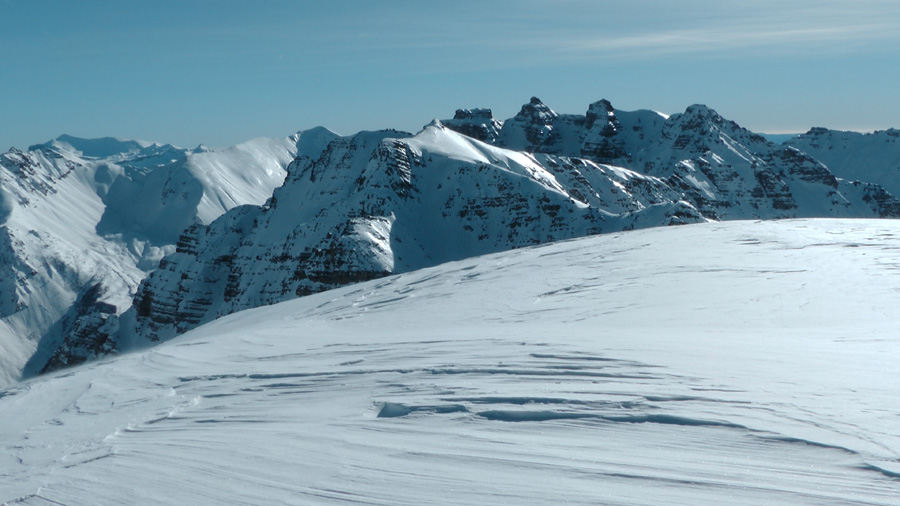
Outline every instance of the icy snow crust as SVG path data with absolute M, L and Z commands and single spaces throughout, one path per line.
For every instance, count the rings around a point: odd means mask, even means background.
M 724 504 L 896 505 L 900 496 L 900 437 L 897 432 L 900 338 L 900 222 L 892 220 L 794 220 L 790 221 L 713 223 L 609 234 L 485 256 L 388 277 L 222 318 L 152 349 L 34 379 L 0 391 L 0 501 L 18 504 L 554 504 L 669 505 Z

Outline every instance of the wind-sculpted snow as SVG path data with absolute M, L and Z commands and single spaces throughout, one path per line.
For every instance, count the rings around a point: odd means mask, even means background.
M 117 324 L 116 315 L 129 308 L 137 285 L 165 254 L 174 251 L 174 244 L 185 227 L 198 223 L 208 223 L 237 204 L 262 204 L 283 181 L 286 166 L 301 149 L 315 155 L 336 135 L 318 129 L 282 139 L 257 139 L 219 152 L 200 147 L 192 151 L 171 146 L 109 138 L 84 140 L 66 135 L 24 151 L 13 149 L 0 156 L 0 386 L 16 380 L 30 359 L 28 374 L 38 373 L 58 350 L 65 365 L 114 350 L 117 345 L 109 338 Z
M 713 223 L 611 234 L 515 250 L 396 275 L 222 318 L 156 347 L 37 378 L 0 391 L 0 501 L 15 504 L 614 504 L 629 505 L 692 504 L 895 505 L 900 494 L 900 437 L 896 432 L 900 305 L 900 222 L 892 220 L 794 220 L 790 221 Z

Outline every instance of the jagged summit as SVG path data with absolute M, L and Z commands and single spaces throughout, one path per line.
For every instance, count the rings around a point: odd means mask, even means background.
M 777 148 L 703 106 L 691 106 L 682 114 L 665 117 L 653 111 L 619 112 L 603 99 L 590 105 L 586 115 L 560 115 L 535 98 L 515 117 L 500 123 L 498 136 L 469 136 L 475 125 L 495 124 L 487 110 L 460 110 L 452 119 L 432 122 L 415 135 L 386 130 L 336 138 L 317 156 L 298 157 L 288 168 L 288 177 L 265 206 L 236 208 L 208 226 L 191 226 L 179 240 L 176 253 L 165 258 L 136 292 L 133 315 L 123 320 L 137 324 L 129 333 L 153 340 L 168 338 L 221 315 L 343 285 L 481 254 L 578 236 L 665 224 L 695 223 L 712 219 L 767 218 L 806 216 L 900 216 L 900 203 L 875 187 L 855 186 L 838 180 L 821 164 L 795 149 Z
M 495 147 L 442 127 L 438 121 L 412 137 L 397 137 L 391 132 L 366 132 L 333 141 L 317 160 L 299 157 L 288 169 L 289 175 L 267 206 L 235 208 L 208 227 L 192 227 L 179 239 L 177 252 L 167 257 L 139 288 L 135 299 L 135 333 L 153 340 L 165 339 L 219 316 L 250 307 L 264 305 L 354 282 L 496 251 L 654 223 L 670 224 L 704 221 L 689 204 L 658 197 L 666 191 L 661 183 L 626 171 L 608 171 L 596 165 L 580 166 L 559 158 L 526 154 Z M 597 171 L 585 177 L 580 170 Z
M 558 154 L 570 151 L 573 146 L 569 144 L 581 142 L 579 130 L 583 128 L 583 117 L 572 115 L 559 115 L 536 97 L 532 97 L 530 101 L 522 106 L 518 114 L 502 123 L 500 130 L 494 143 L 499 146 L 511 149 L 552 154 Z
M 472 138 L 488 143 L 492 144 L 496 143 L 498 136 L 503 124 L 503 122 L 493 118 L 492 110 L 484 108 L 477 108 L 473 109 L 456 109 L 453 119 L 447 120 L 443 120 L 442 124 Z
M 675 114 L 671 115 L 668 120 L 679 125 L 682 130 L 717 130 L 725 133 L 731 136 L 749 134 L 751 133 L 742 128 L 736 122 L 727 120 L 720 115 L 717 111 L 703 104 L 695 104 L 686 108 L 685 113 Z M 760 135 L 752 142 L 767 142 Z
M 456 120 L 479 119 L 488 121 L 493 119 L 492 110 L 487 108 L 476 108 L 474 109 L 457 109 L 453 119 Z
M 585 116 L 586 120 L 585 124 L 586 128 L 591 129 L 596 121 L 605 121 L 607 125 L 611 125 L 615 128 L 619 128 L 615 124 L 617 123 L 615 110 L 610 102 L 606 99 L 602 99 L 589 105 L 588 109 Z
M 521 118 L 532 123 L 539 123 L 548 124 L 558 117 L 558 114 L 547 106 L 538 97 L 531 97 L 530 101 L 526 104 L 523 105 L 516 117 L 517 118 Z
M 711 120 L 718 123 L 723 121 L 722 117 L 713 109 L 704 104 L 692 104 L 687 107 L 682 115 L 689 117 L 696 116 L 712 119 Z

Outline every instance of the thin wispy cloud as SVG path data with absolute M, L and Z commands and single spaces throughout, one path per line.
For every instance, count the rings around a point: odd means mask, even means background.
M 747 48 L 756 51 L 770 50 L 776 55 L 784 51 L 785 46 L 826 53 L 837 50 L 863 49 L 869 44 L 900 42 L 900 3 L 875 0 L 861 0 L 851 3 L 826 0 L 782 2 L 764 0 L 724 3 L 693 0 L 678 3 L 646 1 L 625 5 L 579 0 L 572 0 L 541 9 L 542 19 L 522 15 L 469 17 L 461 18 L 452 13 L 442 20 L 452 27 L 440 31 L 422 21 L 424 13 L 402 14 L 393 19 L 394 28 L 369 41 L 385 49 L 406 48 L 428 49 L 457 48 L 493 49 L 505 51 L 515 61 L 517 52 L 528 52 L 531 58 L 607 58 L 720 52 L 727 53 Z
M 542 41 L 541 46 L 558 53 L 584 57 L 614 54 L 618 56 L 649 56 L 679 53 L 724 53 L 742 49 L 768 49 L 782 53 L 787 48 L 803 46 L 808 49 L 814 44 L 813 48 L 824 53 L 834 51 L 836 45 L 843 45 L 844 49 L 849 49 L 856 45 L 878 42 L 896 42 L 900 37 L 900 32 L 896 25 L 872 24 L 870 25 L 815 27 L 724 27 L 666 30 L 625 35 L 592 35 Z
M 847 55 L 877 52 L 887 46 L 900 44 L 900 2 L 861 0 L 850 5 L 829 0 L 782 2 L 763 0 L 720 4 L 701 0 L 686 0 L 677 4 L 649 0 L 623 6 L 602 2 L 570 0 L 540 9 L 541 19 L 524 15 L 461 17 L 459 12 L 449 12 L 438 20 L 421 11 L 399 12 L 376 31 L 367 32 L 360 54 L 363 61 L 404 59 L 418 64 L 418 72 L 441 73 L 472 69 L 537 67 L 567 62 L 642 59 L 676 56 L 714 58 L 817 56 Z M 340 34 L 344 40 L 351 39 L 346 32 Z

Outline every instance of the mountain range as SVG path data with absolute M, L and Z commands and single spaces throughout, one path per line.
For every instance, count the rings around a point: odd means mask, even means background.
M 465 258 L 578 237 L 659 226 L 730 220 L 827 217 L 900 218 L 900 153 L 897 130 L 862 134 L 817 128 L 777 145 L 698 104 L 670 117 L 653 111 L 619 111 L 604 99 L 589 105 L 585 114 L 559 114 L 533 97 L 514 118 L 497 121 L 489 109 L 459 109 L 451 119 L 435 120 L 415 134 L 389 130 L 341 136 L 320 127 L 280 139 L 258 139 L 225 150 L 195 149 L 112 139 L 79 139 L 67 136 L 23 150 L 11 149 L 0 158 L 0 385 L 95 358 L 156 344 L 230 313 Z

